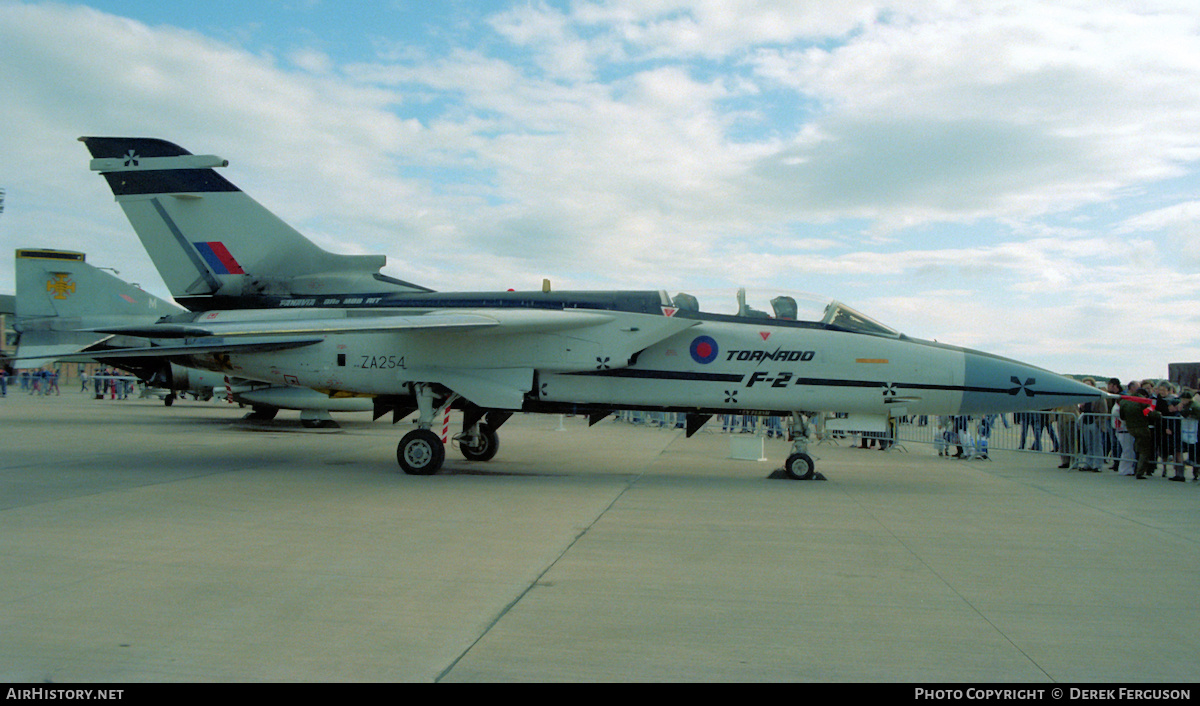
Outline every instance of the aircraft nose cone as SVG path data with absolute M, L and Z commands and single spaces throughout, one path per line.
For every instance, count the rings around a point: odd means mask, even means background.
M 1101 396 L 1101 391 L 1091 386 L 1041 368 L 999 357 L 973 351 L 965 351 L 964 390 L 960 413 L 967 414 L 991 412 L 1004 412 L 1047 409 L 1092 401 Z

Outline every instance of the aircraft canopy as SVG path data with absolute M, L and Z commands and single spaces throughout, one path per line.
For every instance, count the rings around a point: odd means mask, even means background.
M 847 331 L 887 337 L 900 337 L 900 332 L 836 300 L 831 302 L 806 293 L 769 293 L 742 288 L 732 297 L 727 294 L 707 291 L 696 294 L 680 292 L 670 299 L 672 304 L 682 310 L 752 319 L 771 319 L 807 322 Z

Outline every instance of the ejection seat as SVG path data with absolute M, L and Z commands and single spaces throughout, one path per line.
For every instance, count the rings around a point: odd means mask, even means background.
M 783 320 L 796 320 L 798 311 L 797 301 L 792 297 L 788 296 L 779 296 L 771 300 L 771 304 L 775 313 L 775 318 Z
M 694 296 L 686 293 L 680 292 L 672 300 L 673 305 L 680 310 L 695 312 L 699 312 L 698 299 Z
M 767 312 L 755 309 L 747 305 L 746 300 L 746 292 L 744 288 L 739 288 L 737 292 L 738 316 L 748 318 L 771 318 Z

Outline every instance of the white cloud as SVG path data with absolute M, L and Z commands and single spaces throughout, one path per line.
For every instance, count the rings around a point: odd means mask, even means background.
M 1108 198 L 1120 187 L 1180 173 L 1184 162 L 1197 159 L 1200 94 L 1200 44 L 1195 15 L 1128 8 L 1015 3 L 958 5 L 954 12 L 870 25 L 861 35 L 833 48 L 762 48 L 750 58 L 757 75 L 776 84 L 815 97 L 827 106 L 828 116 L 819 119 L 830 139 L 816 147 L 834 152 L 819 163 L 840 174 L 866 173 L 866 200 L 875 205 L 890 195 L 919 207 L 931 198 L 929 217 L 946 218 L 1044 212 Z M 963 189 L 939 193 L 961 207 L 938 203 L 938 184 L 927 181 L 931 174 Z M 884 172 L 865 172 L 875 157 L 884 164 Z M 935 193 L 911 191 L 931 186 Z
M 579 3 L 572 6 L 571 19 L 581 27 L 610 35 L 621 46 L 622 51 L 635 58 L 724 57 L 761 43 L 786 43 L 801 39 L 819 39 L 844 36 L 876 18 L 879 3 L 853 1 L 830 3 L 798 3 L 785 0 L 750 0 L 734 3 L 717 0 L 682 2 L 678 0 L 618 0 L 604 3 Z

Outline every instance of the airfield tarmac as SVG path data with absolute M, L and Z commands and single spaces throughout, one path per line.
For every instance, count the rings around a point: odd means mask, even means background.
M 500 453 L 491 463 L 467 463 L 453 448 L 437 477 L 405 477 L 395 463 L 395 444 L 410 424 L 343 413 L 341 432 L 301 431 L 294 411 L 258 428 L 238 421 L 245 411 L 217 402 L 97 401 L 70 391 L 60 397 L 30 398 L 12 386 L 0 405 L 0 680 L 15 682 L 410 681 L 632 681 L 1183 682 L 1200 675 L 1200 485 L 1057 470 L 1058 457 L 1000 453 L 981 463 L 938 459 L 927 446 L 886 453 L 829 445 L 812 446 L 825 483 L 772 479 L 789 445 L 767 441 L 768 462 L 730 461 L 728 436 L 630 426 L 607 419 L 589 429 L 583 419 L 518 415 L 502 427 Z

